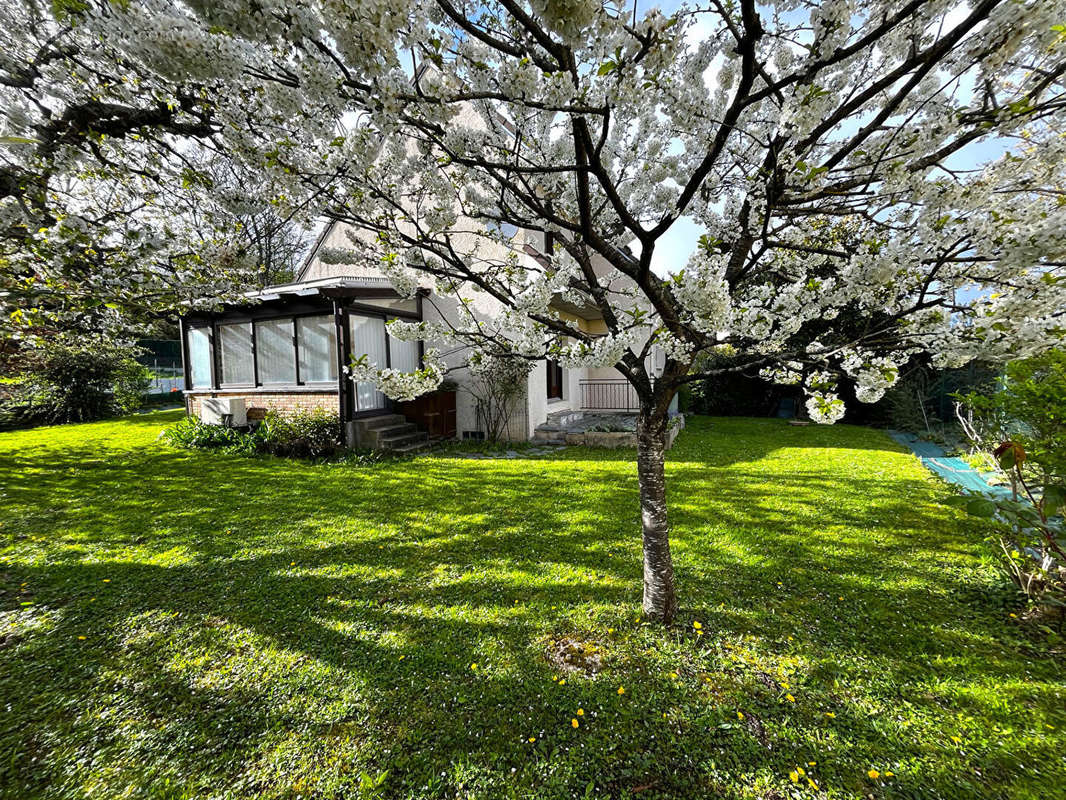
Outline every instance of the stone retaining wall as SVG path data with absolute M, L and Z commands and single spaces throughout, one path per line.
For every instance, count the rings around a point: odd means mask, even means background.
M 567 445 L 585 446 L 612 449 L 631 447 L 637 448 L 637 434 L 633 431 L 608 432 L 596 431 L 586 431 L 582 432 L 567 432 L 565 441 Z M 685 425 L 685 419 L 683 415 L 678 415 L 670 419 L 666 441 L 666 449 L 670 449 L 676 438 Z

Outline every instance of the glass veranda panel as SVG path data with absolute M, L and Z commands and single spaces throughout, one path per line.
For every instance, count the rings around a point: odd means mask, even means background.
M 297 335 L 299 347 L 300 379 L 304 383 L 337 381 L 337 350 L 336 331 L 332 316 L 300 317 L 297 321 Z
M 391 366 L 395 369 L 405 372 L 414 372 L 419 368 L 418 341 L 404 341 L 394 337 L 389 334 L 389 349 Z
M 252 355 L 252 343 L 251 326 L 247 323 L 219 325 L 221 364 L 221 384 L 226 385 L 243 385 L 252 384 L 254 379 L 254 367 Z
M 293 323 L 291 319 L 280 319 L 256 322 L 256 346 L 259 375 L 260 384 L 294 384 L 296 380 L 296 368 L 293 332 Z
M 192 388 L 211 387 L 211 349 L 209 328 L 190 328 L 187 332 L 190 379 Z
M 355 359 L 365 355 L 369 364 L 382 368 L 386 367 L 386 333 L 384 320 L 376 317 L 364 317 L 353 314 L 349 317 L 352 355 Z M 387 397 L 378 390 L 374 383 L 365 381 L 356 382 L 356 396 L 355 411 L 363 411 L 386 408 Z

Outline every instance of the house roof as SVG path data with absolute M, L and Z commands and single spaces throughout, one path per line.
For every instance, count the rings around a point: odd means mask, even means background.
M 358 296 L 399 296 L 388 280 L 382 277 L 337 276 L 266 287 L 263 289 L 244 293 L 242 296 L 252 301 L 270 301 L 280 299 L 284 296 L 308 297 L 313 296 L 338 297 L 345 296 L 351 297 Z

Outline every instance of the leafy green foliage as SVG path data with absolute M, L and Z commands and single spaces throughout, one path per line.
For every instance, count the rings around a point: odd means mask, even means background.
M 974 445 L 991 449 L 1007 439 L 1023 448 L 1029 463 L 1037 473 L 1041 482 L 1049 483 L 1066 480 L 1066 350 L 1051 350 L 1038 357 L 1009 363 L 999 384 L 984 391 L 973 391 L 957 396 L 962 407 L 972 417 L 974 429 L 979 439 Z
M 252 455 L 261 451 L 265 430 L 261 427 L 251 431 L 246 431 L 221 425 L 207 424 L 192 416 L 183 416 L 174 424 L 164 430 L 163 437 L 172 445 L 186 448 L 215 449 L 230 453 L 244 455 Z
M 675 558 L 685 606 L 672 628 L 644 624 L 637 617 L 641 568 L 637 480 L 631 452 L 569 448 L 549 457 L 471 459 L 435 454 L 374 464 L 252 459 L 169 446 L 156 438 L 181 412 L 163 412 L 107 422 L 0 435 L 0 484 L 4 487 L 0 553 L 0 605 L 5 621 L 0 657 L 0 795 L 13 797 L 442 798 L 847 798 L 1050 798 L 1061 784 L 1066 718 L 1063 653 L 1012 620 L 1012 589 L 987 558 L 980 536 L 988 526 L 941 505 L 945 491 L 907 453 L 876 431 L 845 426 L 794 428 L 776 420 L 692 418 L 667 456 Z M 552 660 L 562 639 L 600 657 L 599 670 L 573 669 Z M 820 789 L 789 778 L 801 767 Z
M 132 358 L 127 358 L 122 360 L 115 371 L 112 389 L 115 403 L 122 412 L 127 414 L 136 412 L 144 406 L 152 381 L 152 373 L 148 367 L 139 363 Z
M 320 458 L 334 455 L 341 449 L 340 426 L 337 416 L 324 411 L 299 411 L 286 414 L 270 411 L 262 423 L 249 430 L 204 423 L 193 417 L 184 417 L 164 431 L 164 437 L 173 445 L 186 448 L 215 449 L 234 454 L 249 455 L 261 453 L 300 458 Z
M 0 404 L 0 428 L 31 425 L 90 421 L 138 409 L 150 383 L 148 370 L 136 362 L 137 348 L 100 338 L 69 335 L 40 340 L 21 356 L 21 380 Z
M 299 411 L 282 414 L 273 411 L 268 413 L 262 427 L 262 449 L 277 455 L 307 458 L 320 458 L 334 455 L 340 450 L 342 443 L 340 423 L 337 415 L 321 410 Z

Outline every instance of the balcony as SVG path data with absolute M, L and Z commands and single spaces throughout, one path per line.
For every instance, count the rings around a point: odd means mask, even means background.
M 579 381 L 581 409 L 585 410 L 627 412 L 638 412 L 640 407 L 639 400 L 636 391 L 626 379 L 592 379 Z

